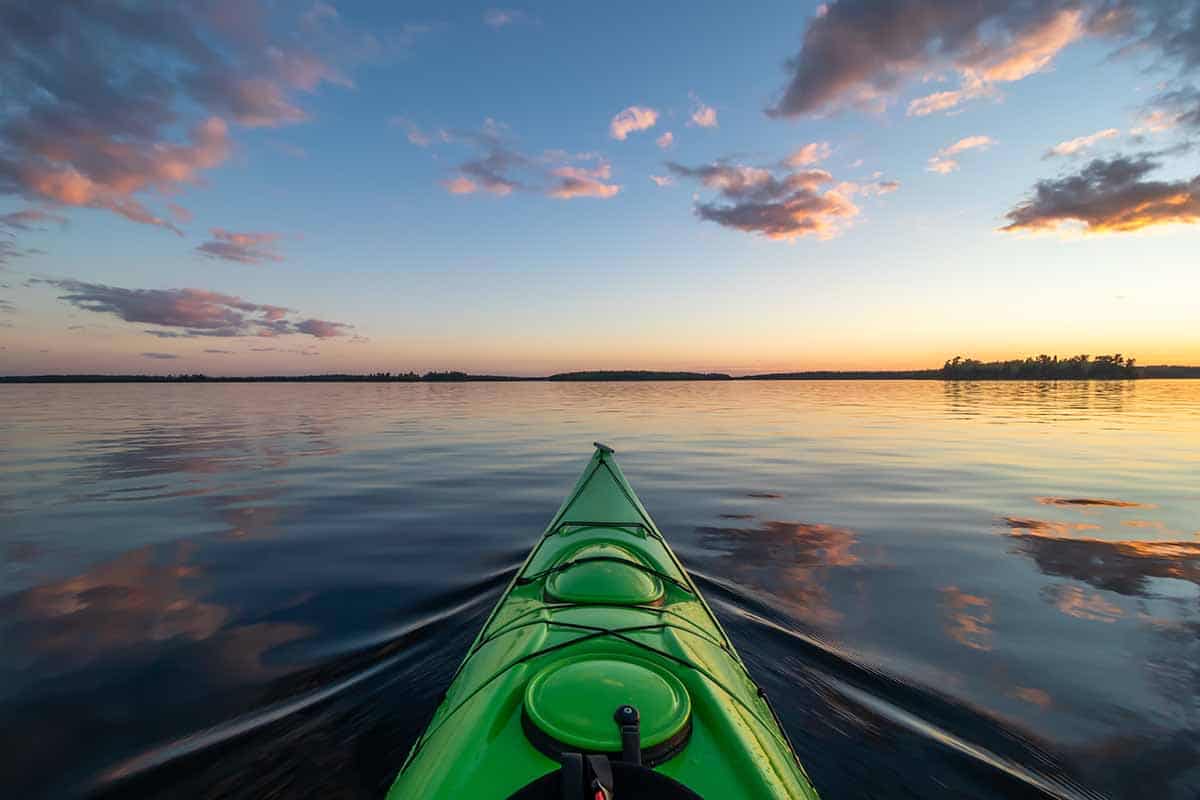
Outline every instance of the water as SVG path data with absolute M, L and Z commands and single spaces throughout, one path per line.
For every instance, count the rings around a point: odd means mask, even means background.
M 1 386 L 0 409 L 0 794 L 12 797 L 380 797 L 488 611 L 583 466 L 593 440 L 606 441 L 774 702 L 803 761 L 824 797 L 1194 797 L 1200 787 L 1200 382 L 1098 383 L 803 382 L 656 384 L 390 384 Z

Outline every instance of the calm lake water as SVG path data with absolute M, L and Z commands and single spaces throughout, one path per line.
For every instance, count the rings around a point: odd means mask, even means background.
M 805 382 L 614 384 L 328 384 L 0 386 L 0 796 L 380 797 L 485 616 L 586 462 L 594 439 L 606 442 L 773 700 L 804 763 L 825 798 L 1061 796 L 1194 798 L 1200 788 L 1200 380 L 1078 383 Z

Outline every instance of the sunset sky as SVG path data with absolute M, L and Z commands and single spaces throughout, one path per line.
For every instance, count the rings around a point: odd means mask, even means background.
M 812 2 L 546 3 L 501 8 L 474 4 L 217 0 L 187 3 L 16 1 L 0 5 L 0 374 L 87 372 L 254 374 L 454 369 L 522 374 L 597 368 L 698 369 L 738 373 L 795 369 L 928 367 L 958 353 L 984 358 L 1122 351 L 1144 363 L 1200 363 L 1200 3 L 1195 0 L 848 0 Z

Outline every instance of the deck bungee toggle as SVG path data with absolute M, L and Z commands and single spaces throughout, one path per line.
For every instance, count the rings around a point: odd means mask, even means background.
M 591 461 L 502 596 L 454 675 L 428 727 L 415 743 L 389 793 L 389 798 L 452 798 L 630 800 L 637 798 L 817 798 L 764 693 L 755 683 L 712 612 L 617 466 L 612 448 L 597 443 Z

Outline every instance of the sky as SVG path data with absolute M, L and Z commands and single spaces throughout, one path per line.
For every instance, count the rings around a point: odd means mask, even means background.
M 123 373 L 291 374 L 449 369 L 523 375 L 582 369 L 687 369 L 745 373 L 802 369 L 927 368 L 957 354 L 982 358 L 1122 352 L 1145 364 L 1200 361 L 1200 0 L 839 0 L 835 2 L 527 4 L 201 0 L 187 4 L 99 0 L 87 3 L 5 3 L 0 18 L 0 374 Z

